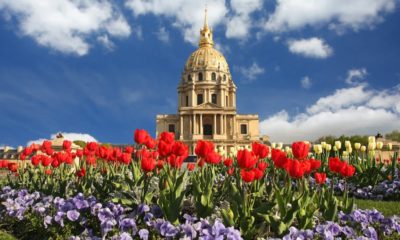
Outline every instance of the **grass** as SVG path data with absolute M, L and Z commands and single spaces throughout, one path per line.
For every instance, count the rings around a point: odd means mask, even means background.
M 370 209 L 374 208 L 381 212 L 385 217 L 389 217 L 395 215 L 396 215 L 400 216 L 400 201 L 381 201 L 367 200 L 355 199 L 355 203 L 359 209 Z
M 14 240 L 17 239 L 8 233 L 1 230 L 0 231 L 0 240 Z

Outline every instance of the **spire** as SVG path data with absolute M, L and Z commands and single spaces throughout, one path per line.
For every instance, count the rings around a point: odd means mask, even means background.
M 204 25 L 200 32 L 200 36 L 199 47 L 211 47 L 214 45 L 213 40 L 212 31 L 209 27 L 208 25 L 208 21 L 207 6 L 205 8 Z
M 208 29 L 208 21 L 207 8 L 207 4 L 205 7 L 205 14 L 204 21 L 204 25 L 203 29 Z

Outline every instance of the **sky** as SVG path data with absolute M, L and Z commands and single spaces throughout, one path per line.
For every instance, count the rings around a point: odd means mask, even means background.
M 207 4 L 209 23 L 214 32 L 215 46 L 227 59 L 233 79 L 237 87 L 237 111 L 241 114 L 260 114 L 260 134 L 266 134 L 274 141 L 316 140 L 319 136 L 387 133 L 400 127 L 400 0 L 213 0 L 202 1 L 182 0 L 113 0 L 0 0 L 0 145 L 22 146 L 33 140 L 49 138 L 58 132 L 63 132 L 71 139 L 117 143 L 133 143 L 133 131 L 137 128 L 145 129 L 155 136 L 156 114 L 177 113 L 177 88 L 184 65 L 191 53 L 197 49 L 200 29 L 204 20 L 204 9 Z

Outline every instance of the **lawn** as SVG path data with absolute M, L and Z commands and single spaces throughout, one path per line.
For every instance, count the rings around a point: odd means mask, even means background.
M 386 217 L 394 215 L 396 215 L 400 216 L 400 201 L 382 201 L 366 200 L 356 199 L 355 203 L 359 209 L 370 209 L 374 208 L 381 212 Z

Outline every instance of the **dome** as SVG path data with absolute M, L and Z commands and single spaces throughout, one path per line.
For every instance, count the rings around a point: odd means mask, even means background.
M 185 65 L 185 71 L 190 71 L 214 69 L 220 71 L 229 73 L 229 67 L 227 62 L 224 56 L 218 51 L 212 47 L 210 46 L 203 46 L 205 47 L 201 47 L 191 54 L 187 61 Z

